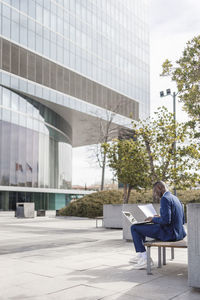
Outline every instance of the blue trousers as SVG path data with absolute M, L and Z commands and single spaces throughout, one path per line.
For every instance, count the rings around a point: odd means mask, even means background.
M 139 225 L 132 225 L 131 228 L 131 232 L 136 252 L 145 252 L 146 250 L 143 243 L 145 242 L 145 238 L 148 237 L 156 239 L 160 239 L 160 224 L 143 224 Z

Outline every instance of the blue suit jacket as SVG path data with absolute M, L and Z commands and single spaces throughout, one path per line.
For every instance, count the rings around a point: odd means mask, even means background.
M 183 207 L 179 199 L 168 191 L 162 197 L 160 201 L 160 217 L 154 217 L 152 220 L 153 223 L 160 224 L 160 240 L 165 241 L 182 240 L 186 235 L 183 225 L 184 223 L 184 214 Z

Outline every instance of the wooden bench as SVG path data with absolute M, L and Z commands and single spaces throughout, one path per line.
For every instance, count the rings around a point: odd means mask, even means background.
M 101 224 L 103 228 L 103 217 L 104 216 L 98 216 L 100 217 L 96 217 L 96 228 L 100 226 L 98 226 L 98 221 L 101 220 L 102 222 Z
M 187 242 L 186 240 L 174 241 L 170 242 L 166 242 L 155 240 L 151 241 L 148 241 L 143 244 L 147 247 L 147 273 L 148 275 L 152 274 L 151 271 L 151 255 L 150 253 L 151 247 L 158 247 L 158 268 L 160 268 L 162 267 L 161 256 L 161 249 L 163 249 L 163 265 L 166 265 L 166 248 L 171 248 L 171 260 L 175 259 L 174 258 L 174 248 L 187 248 Z

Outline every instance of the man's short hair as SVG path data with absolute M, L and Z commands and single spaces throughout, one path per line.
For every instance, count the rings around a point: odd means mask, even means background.
M 168 188 L 166 184 L 164 184 L 166 183 L 162 181 L 158 181 L 154 183 L 153 188 L 156 188 L 154 187 L 159 186 L 159 188 L 165 188 L 167 191 Z

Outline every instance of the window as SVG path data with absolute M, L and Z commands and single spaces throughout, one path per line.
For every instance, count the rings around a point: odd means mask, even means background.
M 10 19 L 6 18 L 7 17 L 2 17 L 2 35 L 10 39 Z
M 19 43 L 19 24 L 15 22 L 12 22 L 11 25 L 11 39 L 16 42 Z
M 36 20 L 41 23 L 43 22 L 42 10 L 42 6 L 41 6 L 38 4 L 36 4 Z

